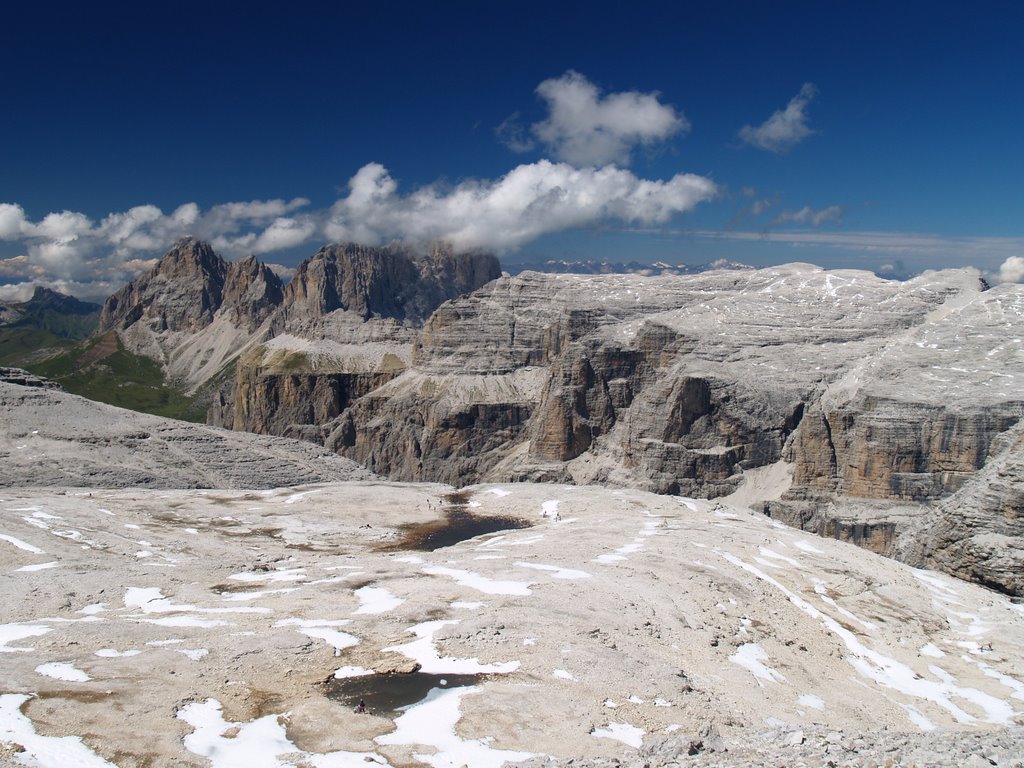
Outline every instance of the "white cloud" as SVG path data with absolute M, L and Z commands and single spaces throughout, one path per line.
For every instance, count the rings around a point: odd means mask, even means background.
M 33 282 L 64 290 L 73 288 L 79 296 L 97 296 L 99 290 L 112 291 L 145 270 L 178 239 L 189 234 L 208 240 L 226 258 L 269 253 L 327 241 L 351 241 L 374 244 L 398 239 L 412 241 L 448 239 L 458 246 L 510 250 L 547 233 L 614 220 L 637 224 L 661 224 L 717 194 L 715 183 L 701 176 L 682 173 L 666 181 L 642 179 L 616 166 L 578 169 L 568 164 L 545 161 L 519 166 L 496 180 L 468 180 L 453 186 L 431 185 L 403 194 L 382 164 L 368 163 L 350 179 L 348 194 L 326 210 L 306 210 L 310 201 L 304 198 L 224 203 L 204 210 L 194 203 L 183 204 L 167 215 L 155 205 L 142 205 L 110 214 L 96 223 L 83 213 L 65 211 L 49 214 L 37 222 L 30 221 L 19 204 L 0 204 L 0 239 L 22 244 L 22 255 L 0 260 L 0 280 L 17 284 Z
M 140 205 L 126 211 L 112 213 L 96 223 L 83 213 L 67 211 L 49 213 L 37 222 L 30 221 L 20 205 L 10 203 L 0 204 L 0 239 L 22 243 L 26 252 L 19 256 L 0 260 L 0 280 L 40 284 L 60 290 L 74 289 L 75 295 L 97 297 L 101 291 L 112 291 L 153 264 L 152 257 L 163 252 L 178 239 L 189 234 L 210 240 L 226 256 L 235 257 L 251 253 L 263 253 L 301 245 L 316 234 L 318 223 L 309 217 L 292 217 L 287 215 L 310 204 L 305 198 L 225 203 L 203 211 L 194 203 L 183 204 L 168 215 L 155 205 Z
M 817 211 L 807 206 L 795 211 L 785 210 L 777 216 L 773 223 L 782 224 L 794 222 L 799 223 L 810 224 L 816 227 L 826 222 L 832 221 L 841 222 L 843 210 L 841 206 L 833 205 Z
M 495 128 L 495 134 L 502 143 L 514 152 L 521 153 L 529 151 L 535 147 L 535 143 L 526 132 L 519 113 L 515 112 Z
M 1009 256 L 1000 266 L 998 276 L 999 282 L 1024 282 L 1024 257 L 1016 256 Z
M 771 199 L 763 199 L 754 202 L 751 207 L 750 211 L 754 216 L 758 216 L 768 210 L 772 205 Z
M 386 242 L 394 239 L 415 240 L 447 239 L 459 247 L 485 247 L 501 251 L 514 249 L 539 236 L 561 230 L 589 226 L 608 219 L 640 223 L 662 223 L 714 196 L 718 190 L 711 180 L 691 174 L 680 174 L 667 181 L 647 181 L 614 166 L 579 169 L 567 164 L 544 161 L 519 166 L 497 180 L 470 180 L 445 190 L 434 184 L 403 196 L 397 193 L 397 185 L 381 164 L 371 163 L 361 169 L 350 182 L 350 194 L 333 205 L 323 231 L 333 241 Z
M 20 205 L 5 203 L 0 203 L 0 240 L 14 240 L 18 239 L 24 235 L 26 231 L 27 223 L 24 210 Z
M 636 91 L 612 93 L 602 97 L 598 88 L 581 74 L 570 70 L 561 77 L 545 80 L 535 90 L 547 102 L 549 113 L 546 119 L 531 126 L 533 133 L 558 159 L 580 166 L 598 166 L 614 163 L 628 165 L 632 148 L 638 144 L 650 144 L 689 130 L 689 122 L 672 107 L 659 102 L 657 93 L 643 93 Z M 517 140 L 520 147 L 531 148 L 520 136 Z M 506 135 L 514 130 L 514 123 L 505 127 Z
M 807 125 L 807 107 L 818 91 L 812 83 L 805 83 L 798 94 L 791 99 L 785 109 L 776 111 L 769 119 L 759 126 L 755 127 L 748 125 L 740 129 L 739 136 L 743 141 L 753 146 L 773 152 L 784 152 L 814 132 Z

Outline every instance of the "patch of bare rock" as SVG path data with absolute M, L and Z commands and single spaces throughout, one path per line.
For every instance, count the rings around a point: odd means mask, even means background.
M 0 372 L 0 486 L 123 488 L 271 488 L 303 482 L 319 482 L 370 478 L 374 475 L 348 459 L 308 443 L 274 437 L 252 435 L 137 413 L 67 394 L 44 381 L 14 368 Z

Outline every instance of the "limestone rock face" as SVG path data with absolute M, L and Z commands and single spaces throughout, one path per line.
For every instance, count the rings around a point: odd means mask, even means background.
M 499 263 L 493 256 L 479 253 L 457 254 L 450 249 L 438 246 L 424 256 L 418 256 L 404 248 L 393 246 L 382 248 L 348 244 L 327 246 L 300 265 L 285 292 L 283 317 L 286 328 L 304 320 L 314 320 L 338 310 L 354 313 L 365 320 L 373 316 L 388 317 L 420 324 L 444 301 L 479 287 L 500 275 Z
M 229 264 L 223 289 L 220 312 L 228 314 L 232 323 L 251 332 L 256 330 L 282 303 L 284 289 L 280 278 L 254 256 Z
M 983 468 L 962 484 L 957 492 L 937 503 L 927 522 L 918 526 L 904 538 L 901 559 L 919 566 L 939 569 L 964 579 L 977 582 L 1012 595 L 1024 595 L 1024 456 L 1024 422 L 1019 422 L 1014 427 L 993 440 L 990 457 Z
M 101 312 L 99 331 L 104 332 L 115 329 L 125 329 L 141 321 L 154 332 L 169 331 L 198 331 L 212 323 L 214 315 L 221 304 L 228 266 L 207 243 L 191 238 L 184 238 L 164 255 L 149 273 L 122 288 L 106 301 Z

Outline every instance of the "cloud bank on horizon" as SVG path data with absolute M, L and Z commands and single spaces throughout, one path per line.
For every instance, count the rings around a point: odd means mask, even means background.
M 35 283 L 86 298 L 103 298 L 148 268 L 178 239 L 189 234 L 208 241 L 227 258 L 268 254 L 340 240 L 371 244 L 449 240 L 458 248 L 484 248 L 507 254 L 544 235 L 618 222 L 628 231 L 658 230 L 704 202 L 723 195 L 726 190 L 706 176 L 681 172 L 668 179 L 645 179 L 628 169 L 635 149 L 653 147 L 690 132 L 691 124 L 681 111 L 663 102 L 657 92 L 624 91 L 604 93 L 583 75 L 573 70 L 543 81 L 534 89 L 545 108 L 545 117 L 526 128 L 516 112 L 495 130 L 499 140 L 516 153 L 540 150 L 546 157 L 516 166 L 498 178 L 468 179 L 452 184 L 437 182 L 403 192 L 383 164 L 368 161 L 349 179 L 347 193 L 326 207 L 316 208 L 307 197 L 220 203 L 204 210 L 192 201 L 167 212 L 147 203 L 96 220 L 83 213 L 64 210 L 32 220 L 19 203 L 0 203 L 0 238 L 23 252 L 0 261 L 0 300 L 26 298 Z M 807 82 L 792 99 L 758 126 L 745 125 L 737 133 L 745 145 L 783 155 L 813 133 L 807 111 L 818 90 Z M 800 225 L 814 229 L 843 221 L 844 207 L 835 205 L 783 210 L 770 221 L 772 226 Z M 1003 281 L 1024 281 L 1024 258 L 1011 254 L 991 277 Z M 776 205 L 771 199 L 755 200 L 744 213 L 758 217 Z M 798 236 L 791 243 L 840 243 L 828 235 Z M 740 240 L 767 235 L 724 231 L 716 236 Z M 898 252 L 903 246 L 881 244 L 870 247 Z M 742 196 L 755 196 L 754 188 L 743 188 Z M 683 233 L 706 238 L 708 232 Z

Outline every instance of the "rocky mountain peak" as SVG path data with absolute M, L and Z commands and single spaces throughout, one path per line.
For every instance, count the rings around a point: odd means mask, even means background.
M 444 301 L 474 290 L 500 275 L 499 263 L 493 255 L 476 252 L 457 253 L 449 246 L 437 245 L 425 254 L 417 254 L 401 246 L 374 247 L 348 244 L 326 246 L 300 265 L 285 292 L 284 302 L 291 319 L 316 319 L 336 310 L 352 311 L 366 320 L 375 315 L 420 324 Z
M 53 310 L 63 314 L 80 315 L 86 315 L 96 312 L 100 307 L 96 304 L 82 301 L 72 296 L 41 286 L 36 285 L 31 299 L 23 305 L 22 309 L 30 311 L 35 309 L 42 310 Z
M 196 331 L 210 324 L 222 301 L 228 266 L 209 244 L 191 237 L 181 239 L 161 258 L 151 271 L 130 283 L 108 298 L 101 313 L 100 331 L 126 327 L 145 319 L 153 331 Z
M 282 304 L 284 287 L 280 279 L 273 271 L 254 256 L 249 257 L 229 264 L 223 289 L 221 311 L 230 313 L 233 323 L 252 332 Z

